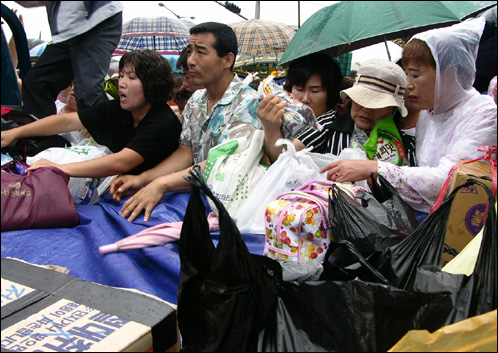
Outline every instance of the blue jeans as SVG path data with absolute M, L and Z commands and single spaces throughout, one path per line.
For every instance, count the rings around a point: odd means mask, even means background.
M 120 40 L 122 28 L 122 13 L 118 13 L 106 20 L 87 32 L 61 43 L 48 45 L 36 63 L 23 80 L 22 95 L 24 110 L 40 118 L 56 114 L 55 102 L 60 91 L 68 87 L 74 79 L 75 83 L 75 94 L 78 110 L 86 108 L 107 100 L 104 90 L 104 82 L 109 66 L 112 54 Z

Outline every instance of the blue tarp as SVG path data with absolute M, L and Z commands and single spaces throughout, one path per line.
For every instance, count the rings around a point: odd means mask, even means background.
M 77 210 L 80 217 L 80 225 L 72 228 L 42 229 L 2 232 L 1 237 L 1 257 L 14 257 L 34 264 L 45 265 L 58 265 L 69 269 L 69 274 L 83 280 L 116 287 L 133 288 L 155 296 L 177 305 L 177 294 L 180 272 L 180 263 L 177 242 L 159 246 L 102 255 L 97 251 L 100 246 L 112 243 L 150 227 L 163 223 L 183 221 L 184 214 L 190 197 L 190 192 L 168 193 L 154 210 L 148 223 L 143 221 L 143 214 L 132 223 L 120 216 L 119 212 L 124 202 L 118 203 L 106 192 L 101 200 L 94 205 L 77 205 Z M 243 234 L 250 253 L 263 254 L 264 235 Z M 215 247 L 219 238 L 219 232 L 211 232 Z M 203 198 L 207 209 L 206 214 L 210 211 L 207 201 Z

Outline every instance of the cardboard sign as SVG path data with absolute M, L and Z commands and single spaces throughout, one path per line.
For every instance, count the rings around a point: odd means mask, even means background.
M 1 260 L 1 350 L 20 351 L 76 351 L 80 352 L 95 351 L 170 351 L 179 349 L 179 343 L 176 320 L 176 308 L 171 304 L 138 291 L 105 286 L 81 280 L 66 274 L 13 259 L 6 258 Z

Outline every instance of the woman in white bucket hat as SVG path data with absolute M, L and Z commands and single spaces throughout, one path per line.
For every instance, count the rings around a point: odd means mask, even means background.
M 343 146 L 343 148 L 350 147 L 353 142 L 365 142 L 378 122 L 395 116 L 399 118 L 407 115 L 407 110 L 404 104 L 404 99 L 406 76 L 403 70 L 396 64 L 386 60 L 370 60 L 362 64 L 358 71 L 354 86 L 340 92 L 342 99 L 352 99 L 351 115 L 352 121 L 349 125 L 348 131 L 342 132 L 347 134 L 348 145 Z M 272 161 L 276 160 L 280 151 L 275 152 L 276 148 L 269 149 L 267 140 L 274 142 L 272 131 L 280 130 L 284 104 L 277 99 L 267 95 L 258 108 L 258 113 L 265 127 L 265 148 L 269 154 Z M 331 124 L 327 124 L 321 132 L 315 131 L 310 139 L 304 132 L 294 139 L 293 143 L 297 151 L 311 147 L 313 152 L 334 154 L 337 149 L 323 148 L 324 141 L 334 139 L 334 125 L 340 124 L 337 120 Z M 392 129 L 397 137 L 397 152 L 389 156 L 378 153 L 370 158 L 385 160 L 390 157 L 389 161 L 398 160 L 397 165 L 404 165 L 415 158 L 408 158 L 407 154 L 413 155 L 414 150 L 405 150 L 401 145 L 414 146 L 413 137 L 404 134 L 398 127 L 393 124 Z M 334 143 L 330 141 L 326 143 L 334 147 Z M 306 135 L 305 141 L 300 139 Z
M 408 99 L 417 104 L 421 110 L 416 129 L 416 137 L 417 167 L 399 167 L 388 163 L 373 161 L 344 160 L 330 164 L 321 171 L 326 171 L 330 180 L 342 182 L 366 180 L 372 172 L 377 172 L 387 178 L 405 200 L 417 211 L 428 213 L 435 201 L 452 167 L 461 159 L 473 160 L 485 154 L 477 149 L 482 146 L 492 146 L 497 144 L 497 135 L 496 106 L 491 97 L 480 95 L 472 86 L 475 76 L 475 63 L 479 41 L 486 21 L 482 18 L 476 18 L 449 27 L 432 30 L 415 35 L 405 47 L 402 60 L 408 76 L 407 81 Z
M 406 80 L 406 76 L 403 70 L 396 64 L 386 60 L 378 59 L 373 59 L 364 62 L 358 71 L 355 83 L 351 88 L 341 91 L 341 98 L 351 98 L 354 104 L 361 106 L 367 109 L 385 109 L 390 108 L 391 115 L 395 114 L 393 109 L 397 109 L 403 117 L 407 115 L 407 111 L 404 102 L 404 97 Z M 360 122 L 358 127 L 365 126 L 363 130 L 371 129 L 372 126 L 371 121 L 366 121 L 366 126 L 360 119 L 356 119 L 353 115 L 353 120 Z

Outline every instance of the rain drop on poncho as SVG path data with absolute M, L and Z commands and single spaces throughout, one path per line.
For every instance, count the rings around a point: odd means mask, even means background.
M 475 18 L 449 27 L 431 30 L 413 36 L 427 43 L 436 62 L 436 80 L 434 110 L 430 112 L 425 110 L 420 112 L 416 128 L 417 167 L 398 167 L 380 161 L 378 171 L 396 187 L 404 199 L 417 211 L 429 213 L 430 207 L 435 201 L 453 165 L 457 164 L 460 159 L 474 159 L 482 156 L 483 152 L 478 151 L 478 147 L 497 145 L 497 108 L 492 98 L 481 94 L 472 87 L 476 73 L 475 64 L 479 42 L 485 23 L 485 18 Z

